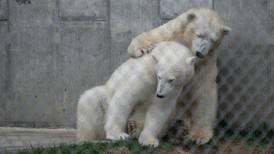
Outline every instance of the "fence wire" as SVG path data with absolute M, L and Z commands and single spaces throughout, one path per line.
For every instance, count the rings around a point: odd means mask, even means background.
M 189 132 L 192 128 L 188 126 L 189 121 L 184 121 L 184 117 L 179 119 L 172 117 L 170 122 L 166 126 L 168 127 L 160 141 L 161 144 L 170 144 L 169 148 L 162 151 L 169 153 L 181 153 L 179 152 L 191 153 L 274 153 L 274 122 L 273 91 L 271 91 L 273 87 L 272 80 L 270 77 L 271 69 L 269 65 L 269 51 L 258 54 L 252 54 L 249 52 L 241 51 L 239 46 L 235 45 L 232 52 L 230 48 L 223 46 L 217 49 L 218 55 L 217 66 L 218 64 L 218 76 L 216 80 L 218 87 L 218 103 L 216 120 L 214 122 L 214 131 L 212 139 L 207 143 L 203 145 L 199 145 L 187 139 Z M 99 143 L 97 139 L 95 144 L 87 144 L 77 143 L 76 134 L 76 130 L 71 128 L 63 129 L 55 129 L 11 128 L 0 128 L 0 149 L 3 153 L 7 150 L 21 149 L 40 146 L 49 147 L 55 146 L 51 151 L 46 148 L 37 150 L 43 153 L 49 153 L 53 151 L 61 153 L 90 153 L 94 152 L 119 153 L 130 153 L 133 151 L 137 152 L 143 150 L 136 140 L 131 140 L 124 142 L 111 143 L 107 142 Z M 140 65 L 130 65 L 124 70 L 117 71 L 133 72 L 128 77 L 123 74 L 119 74 L 115 84 L 111 88 L 115 89 L 123 84 L 124 80 L 131 79 L 134 75 L 134 71 L 142 72 L 143 66 L 139 68 L 134 67 Z M 198 96 L 194 96 L 186 102 L 185 101 L 181 112 L 187 115 L 190 109 L 195 108 L 196 102 Z M 129 85 L 126 95 L 130 94 L 132 89 L 140 85 Z M 186 86 L 183 90 L 183 95 L 188 95 L 190 88 Z M 133 79 L 138 83 L 138 80 L 147 80 L 142 76 L 137 76 Z M 174 60 L 171 54 L 166 64 L 167 66 Z M 202 75 L 206 75 L 208 70 L 201 69 L 202 73 L 198 73 Z M 258 49 L 247 48 L 246 51 L 254 51 Z M 107 109 L 104 105 L 103 113 L 106 113 Z M 134 129 L 126 124 L 126 129 Z M 62 145 L 58 145 L 65 142 L 69 146 Z M 154 149 L 150 152 L 162 152 Z M 156 76 L 152 76 L 153 80 L 157 80 Z M 119 95 L 121 98 L 127 96 Z M 153 88 L 155 94 L 156 87 Z M 111 152 L 111 148 L 116 149 Z M 136 125 L 133 121 L 132 125 Z
M 267 74 L 269 71 L 268 65 L 261 66 L 267 57 L 258 54 L 252 57 L 247 53 L 243 52 L 239 56 L 236 52 L 226 53 L 225 59 L 219 53 L 218 62 L 218 76 L 217 80 L 218 88 L 218 101 L 217 118 L 214 124 L 214 136 L 209 142 L 204 145 L 198 145 L 192 142 L 189 142 L 186 138 L 189 132 L 189 128 L 184 120 L 174 120 L 170 122 L 169 127 L 166 131 L 165 137 L 161 139 L 161 143 L 167 142 L 175 147 L 179 147 L 186 152 L 197 153 L 274 153 L 273 149 L 274 131 L 272 126 L 273 122 L 272 115 L 274 110 L 271 103 L 271 85 L 267 79 Z M 57 145 L 61 143 L 76 143 L 76 134 L 75 130 L 67 129 L 33 129 L 11 128 L 4 128 L 0 130 L 2 150 L 10 150 L 16 148 L 26 148 L 26 146 L 46 146 Z M 179 112 L 186 112 L 195 102 L 195 96 L 187 104 L 184 108 L 185 110 Z M 123 148 L 120 152 L 131 153 L 126 144 L 121 144 Z M 122 84 L 124 77 L 121 73 L 116 85 Z M 125 71 L 137 71 L 142 69 L 132 66 Z M 77 152 L 76 149 L 69 147 L 67 150 L 71 152 Z M 189 89 L 185 88 L 182 93 L 187 94 Z M 168 59 L 167 66 L 172 60 L 172 56 Z M 146 80 L 141 75 L 136 78 Z M 81 152 L 85 152 L 85 147 L 81 147 Z M 129 93 L 132 88 L 131 84 L 128 88 Z M 177 152 L 174 148 L 172 152 Z M 87 152 L 92 152 L 87 149 Z

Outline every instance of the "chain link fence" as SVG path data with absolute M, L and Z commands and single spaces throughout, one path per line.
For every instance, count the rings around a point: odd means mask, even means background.
M 265 153 L 270 154 L 274 153 L 274 107 L 273 74 L 274 58 L 272 37 L 268 35 L 273 22 L 268 18 L 262 18 L 262 23 L 254 22 L 262 31 L 257 31 L 258 37 L 254 38 L 253 31 L 258 30 L 255 26 L 248 29 L 245 22 L 260 18 L 261 12 L 256 15 L 250 9 L 267 5 L 267 9 L 269 9 L 268 1 L 259 5 L 252 5 L 255 1 L 246 6 L 239 9 L 243 12 L 244 22 L 240 22 L 232 10 L 221 10 L 224 0 L 212 4 L 225 18 L 232 27 L 232 31 L 216 50 L 218 56 L 217 60 L 218 74 L 216 81 L 218 86 L 218 104 L 213 136 L 209 142 L 203 145 L 199 145 L 186 139 L 190 132 L 189 121 L 173 118 L 167 126 L 166 135 L 161 138 L 161 143 L 158 148 L 144 147 L 140 145 L 136 139 L 114 142 L 107 141 L 91 143 L 77 143 L 75 125 L 76 109 L 78 97 L 85 89 L 101 84 L 108 79 L 112 71 L 128 58 L 126 48 L 135 33 L 139 33 L 152 28 L 152 25 L 158 24 L 158 18 L 151 23 L 138 26 L 133 19 L 130 19 L 130 26 L 123 27 L 126 23 L 123 18 L 136 17 L 138 21 L 149 20 L 158 13 L 155 8 L 161 9 L 160 14 L 166 17 L 159 20 L 166 22 L 173 17 L 174 10 L 164 7 L 166 1 L 138 2 L 139 8 L 133 7 L 136 14 L 130 16 L 127 11 L 123 12 L 109 12 L 114 14 L 108 19 L 108 9 L 112 11 L 129 5 L 132 7 L 136 2 L 118 2 L 112 5 L 100 1 L 100 7 L 96 8 L 99 18 L 83 14 L 72 9 L 67 11 L 63 6 L 60 11 L 54 7 L 45 7 L 62 5 L 69 7 L 68 3 L 61 0 L 58 5 L 53 2 L 42 4 L 31 1 L 24 2 L 18 1 L 9 4 L 12 11 L 21 9 L 17 15 L 11 14 L 12 20 L 8 20 L 8 12 L 0 21 L 0 39 L 4 38 L 7 32 L 14 31 L 12 37 L 7 44 L 1 53 L 6 59 L 0 61 L 0 65 L 6 65 L 5 69 L 15 69 L 12 73 L 6 70 L 8 79 L 3 80 L 0 73 L 0 89 L 7 90 L 2 93 L 17 93 L 11 96 L 7 95 L 7 99 L 0 98 L 1 102 L 11 103 L 9 113 L 5 112 L 3 116 L 16 119 L 13 124 L 1 123 L 0 132 L 0 153 L 99 153 L 240 153 Z M 40 12 L 35 18 L 30 17 L 20 19 L 20 13 L 29 15 L 33 14 L 36 7 L 45 9 L 48 21 L 55 22 L 57 16 L 61 16 L 61 22 L 54 25 L 37 26 L 44 14 Z M 41 95 L 37 94 L 23 93 L 27 89 L 42 89 L 38 84 L 30 86 L 29 81 L 34 76 L 29 66 L 40 68 L 40 64 L 44 68 L 51 67 L 42 71 L 35 69 L 37 74 L 41 73 L 37 79 L 33 78 L 37 83 L 44 82 L 44 90 L 38 91 Z M 32 128 L 30 124 L 26 124 L 26 128 L 12 127 L 5 126 L 25 126 L 20 124 L 20 115 L 22 116 L 22 124 L 28 123 L 26 119 L 36 121 L 52 121 L 41 126 L 45 128 Z M 41 48 L 47 52 L 46 48 L 54 46 L 52 50 L 60 51 L 67 50 L 59 55 L 57 52 L 46 58 L 41 57 L 37 51 L 42 45 L 47 44 Z M 46 60 L 45 65 L 35 62 L 30 62 L 30 56 L 25 55 L 23 59 L 19 49 L 33 52 L 28 55 L 35 55 L 32 60 L 37 58 L 41 61 Z M 187 114 L 188 109 L 195 107 L 195 96 L 186 103 L 182 112 Z M 148 18 L 138 10 L 145 9 L 147 5 L 152 10 Z M 46 71 L 59 72 L 48 76 L 45 80 L 41 77 Z M 22 9 L 27 5 L 33 5 L 34 10 L 29 11 Z M 35 26 L 41 33 L 33 34 L 32 30 Z M 41 97 L 46 100 L 38 100 L 42 104 L 31 104 Z M 20 76 L 20 70 L 21 66 L 25 72 L 21 72 L 30 75 Z M 27 105 L 16 104 L 23 98 Z M 25 23 L 35 23 L 21 27 L 21 23 Z M 59 95 L 65 86 L 64 93 L 60 99 Z M 33 44 L 28 44 L 26 38 L 30 38 Z M 11 84 L 11 88 L 1 88 L 6 86 L 1 86 Z M 182 92 L 187 95 L 189 89 L 187 88 Z M 43 95 L 46 91 L 50 91 L 49 95 Z M 83 75 L 78 78 L 74 73 Z M 41 37 L 45 32 L 47 38 Z M 61 35 L 57 35 L 60 27 Z M 9 28 L 9 22 L 14 22 Z M 136 129 L 130 126 L 126 129 Z M 20 34 L 27 34 L 21 38 Z M 0 40 L 0 47 L 4 46 Z M 2 113 L 0 108 L 0 122 Z M 95 24 L 89 21 L 96 20 Z M 128 70 L 138 69 L 133 67 Z M 6 103 L 3 108 L 8 108 Z M 242 32 L 246 27 L 246 33 Z M 87 40 L 93 40 L 90 44 Z M 105 42 L 106 46 L 99 42 Z M 61 106 L 58 102 L 64 102 Z M 20 114 L 14 112 L 20 110 Z M 88 66 L 83 68 L 82 64 Z M 208 73 L 203 71 L 202 75 Z M 50 86 L 54 87 L 52 92 Z M 51 95 L 55 97 L 48 99 Z M 90 50 L 95 51 L 90 54 Z M 64 63 L 56 62 L 60 60 Z M 66 119 L 64 123 L 61 119 Z M 46 102 L 55 102 L 50 104 Z
M 172 152 L 176 153 L 181 151 L 195 153 L 273 153 L 274 131 L 271 123 L 271 114 L 273 114 L 273 108 L 271 102 L 270 94 L 271 85 L 268 81 L 264 79 L 266 74 L 270 71 L 269 67 L 260 67 L 267 57 L 258 55 L 250 57 L 248 53 L 242 52 L 239 56 L 234 53 L 227 53 L 226 58 L 218 57 L 218 76 L 217 80 L 218 86 L 218 113 L 214 128 L 214 135 L 210 142 L 204 145 L 200 145 L 187 141 L 186 137 L 189 133 L 189 129 L 184 121 L 177 120 L 171 122 L 170 127 L 167 131 L 168 137 L 162 139 L 163 143 L 168 143 L 177 148 L 171 148 L 163 152 Z M 72 129 L 43 129 L 9 128 L 0 128 L 1 144 L 3 149 L 26 148 L 26 146 L 46 146 L 57 145 L 61 143 L 68 143 L 72 144 L 76 143 L 76 132 Z M 139 144 L 136 142 L 129 141 L 129 143 L 121 143 L 116 145 L 121 146 L 122 150 L 118 148 L 118 152 L 130 153 L 130 144 Z M 184 107 L 185 111 L 195 103 L 195 97 Z M 107 152 L 114 152 L 107 148 L 113 147 L 117 153 L 117 148 L 112 145 L 105 149 Z M 66 150 L 71 150 L 77 152 L 75 148 L 68 146 Z M 57 146 L 52 151 L 60 151 Z M 139 68 L 131 68 L 128 70 L 134 70 Z M 89 145 L 96 149 L 95 145 Z M 88 147 L 82 146 L 82 150 Z M 96 146 L 105 146 L 99 144 Z M 43 148 L 37 151 L 43 151 Z

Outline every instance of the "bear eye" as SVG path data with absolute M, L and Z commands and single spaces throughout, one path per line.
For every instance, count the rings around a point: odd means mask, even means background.
M 169 84 L 170 83 L 174 81 L 176 79 L 168 79 Z

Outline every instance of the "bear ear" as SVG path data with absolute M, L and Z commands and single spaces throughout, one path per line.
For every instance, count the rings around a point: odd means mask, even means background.
M 152 58 L 155 63 L 158 63 L 158 59 L 153 55 L 151 55 Z
M 196 19 L 196 15 L 193 13 L 189 13 L 187 16 L 187 21 L 190 22 L 194 21 Z
M 197 59 L 196 57 L 190 57 L 186 59 L 187 64 L 194 65 L 196 63 Z
M 227 26 L 223 26 L 223 30 L 222 30 L 224 35 L 228 34 L 231 30 L 231 28 Z

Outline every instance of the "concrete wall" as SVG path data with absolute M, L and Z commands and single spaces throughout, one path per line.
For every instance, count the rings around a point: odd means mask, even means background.
M 220 68 L 219 83 L 219 119 L 225 118 L 232 123 L 239 123 L 265 121 L 274 127 L 274 107 L 271 107 L 274 99 L 273 79 L 274 43 L 273 27 L 274 21 L 274 0 L 241 0 L 237 1 L 231 0 L 117 0 L 113 1 L 105 0 L 0 0 L 0 115 L 0 126 L 51 127 L 74 127 L 76 116 L 76 104 L 80 94 L 86 89 L 105 82 L 113 70 L 127 58 L 126 49 L 132 37 L 142 32 L 157 26 L 171 19 L 191 7 L 204 6 L 212 8 L 218 11 L 232 29 L 232 33 L 224 41 L 219 50 L 219 64 Z

